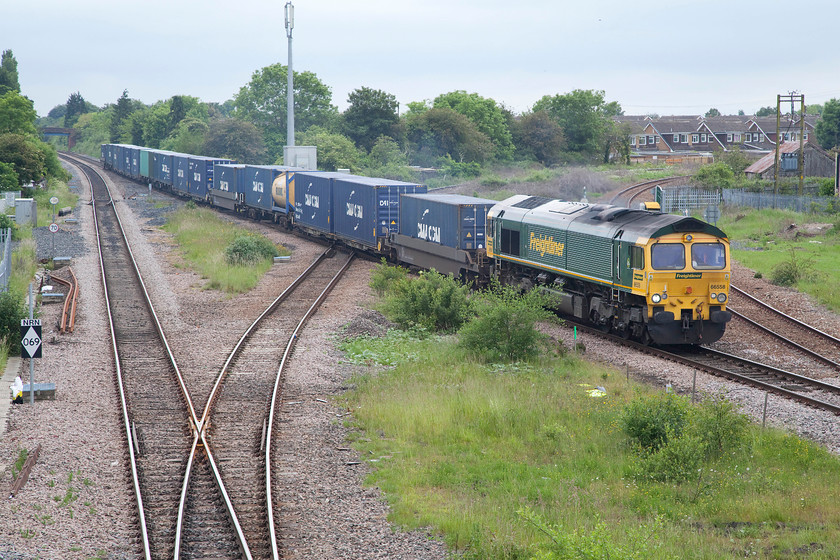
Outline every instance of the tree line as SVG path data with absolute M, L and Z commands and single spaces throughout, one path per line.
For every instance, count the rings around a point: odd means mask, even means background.
M 41 182 L 51 177 L 69 179 L 69 174 L 61 168 L 55 149 L 50 145 L 40 140 L 36 126 L 37 115 L 32 101 L 21 94 L 16 60 L 11 50 L 5 50 L 0 57 L 0 191 L 17 190 L 25 185 Z
M 412 178 L 411 166 L 442 168 L 449 175 L 477 175 L 483 165 L 494 162 L 532 161 L 547 165 L 608 160 L 615 154 L 629 157 L 628 126 L 616 123 L 612 117 L 622 114 L 620 104 L 606 100 L 604 91 L 580 90 L 540 98 L 529 112 L 518 115 L 492 99 L 464 91 L 445 92 L 432 100 L 411 102 L 402 115 L 395 95 L 363 86 L 349 93 L 347 110 L 340 112 L 332 102 L 332 90 L 310 71 L 294 72 L 295 144 L 318 146 L 319 169 L 348 168 L 352 171 L 404 179 Z M 283 147 L 286 143 L 286 88 L 288 67 L 275 63 L 254 72 L 249 82 L 231 99 L 223 103 L 207 103 L 194 96 L 180 95 L 148 105 L 131 98 L 126 90 L 115 102 L 98 109 L 86 101 L 78 91 L 70 95 L 66 103 L 52 109 L 42 123 L 75 128 L 78 149 L 94 155 L 102 142 L 117 142 L 234 159 L 247 163 L 282 163 Z

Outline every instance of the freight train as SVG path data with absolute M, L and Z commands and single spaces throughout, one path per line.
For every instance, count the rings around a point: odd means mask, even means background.
M 101 160 L 105 168 L 144 184 L 261 220 L 270 220 L 286 228 L 366 251 L 403 265 L 436 270 L 482 284 L 492 278 L 527 289 L 536 287 L 557 295 L 561 312 L 625 337 L 663 345 L 713 343 L 722 337 L 732 314 L 726 309 L 730 279 L 729 239 L 719 228 L 694 218 L 600 204 L 571 202 L 518 194 L 500 202 L 467 196 L 429 193 L 419 184 L 333 172 L 310 171 L 292 167 L 238 164 L 228 159 L 204 157 L 120 144 L 102 144 Z

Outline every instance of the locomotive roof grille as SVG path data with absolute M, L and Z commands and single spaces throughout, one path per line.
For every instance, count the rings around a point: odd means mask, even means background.
M 533 209 L 543 205 L 555 199 L 537 196 L 533 196 L 516 203 L 511 206 L 526 209 Z

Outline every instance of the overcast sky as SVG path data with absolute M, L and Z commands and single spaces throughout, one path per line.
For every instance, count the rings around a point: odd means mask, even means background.
M 520 114 L 542 97 L 582 89 L 605 90 L 607 101 L 618 101 L 627 114 L 700 114 L 715 106 L 724 114 L 753 113 L 760 107 L 775 105 L 777 94 L 804 93 L 807 104 L 840 97 L 840 52 L 836 28 L 840 10 L 838 0 L 802 0 L 795 2 L 768 0 L 477 0 L 294 0 L 293 69 L 314 72 L 333 92 L 333 104 L 345 110 L 349 92 L 364 86 L 394 94 L 404 110 L 408 102 L 432 99 L 442 93 L 461 89 L 491 98 Z M 34 101 L 38 115 L 44 115 L 77 91 L 96 106 L 115 102 L 124 89 L 147 105 L 181 93 L 220 103 L 233 97 L 258 69 L 274 63 L 287 63 L 287 40 L 284 25 L 284 1 L 246 0 L 0 0 L 0 50 L 11 49 L 17 60 L 22 93 Z

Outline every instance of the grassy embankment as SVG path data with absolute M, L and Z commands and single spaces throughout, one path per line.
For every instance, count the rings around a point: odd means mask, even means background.
M 840 266 L 840 217 L 823 214 L 806 214 L 783 210 L 758 210 L 731 209 L 724 212 L 718 225 L 728 234 L 732 243 L 732 254 L 734 259 L 768 279 L 790 285 L 813 296 L 821 303 L 840 313 L 840 294 L 835 287 L 837 274 Z M 831 228 L 824 228 L 821 234 L 812 234 L 803 229 L 804 224 L 831 224 Z
M 248 262 L 232 263 L 228 257 L 230 248 L 241 238 L 263 239 L 232 223 L 223 219 L 213 210 L 188 205 L 169 216 L 164 229 L 173 235 L 178 245 L 178 250 L 184 258 L 184 263 L 175 263 L 175 266 L 192 269 L 206 280 L 205 288 L 218 290 L 230 294 L 243 293 L 253 288 L 272 265 L 272 258 L 262 258 L 244 259 Z M 275 255 L 288 255 L 289 251 L 282 247 L 275 247 Z
M 568 558 L 801 558 L 839 558 L 840 491 L 836 483 L 840 462 L 819 447 L 776 430 L 750 426 L 740 447 L 704 465 L 695 475 L 681 482 L 654 480 L 622 429 L 622 414 L 631 400 L 654 390 L 627 380 L 622 373 L 573 355 L 546 357 L 532 364 L 482 365 L 465 359 L 454 345 L 454 337 L 419 339 L 393 334 L 384 339 L 360 339 L 345 345 L 350 360 L 371 368 L 361 373 L 344 403 L 354 416 L 355 444 L 374 471 L 367 481 L 382 488 L 392 506 L 391 520 L 404 528 L 431 527 L 454 549 L 464 552 L 468 558 L 527 558 L 550 539 L 526 518 L 529 509 L 560 529 L 582 552 Z M 596 385 L 606 388 L 606 397 L 590 397 L 588 391 Z
M 536 363 L 488 366 L 466 359 L 455 345 L 455 336 L 420 340 L 404 334 L 392 334 L 384 339 L 361 339 L 345 343 L 348 359 L 364 367 L 344 403 L 354 416 L 354 443 L 374 470 L 367 482 L 383 488 L 392 507 L 391 520 L 406 528 L 429 527 L 468 558 L 530 558 L 561 540 L 568 554 L 539 558 L 840 558 L 840 491 L 836 485 L 840 461 L 819 447 L 778 430 L 750 426 L 739 446 L 703 464 L 694 475 L 680 481 L 651 475 L 651 462 L 636 451 L 622 425 L 633 400 L 656 390 L 627 381 L 622 373 L 574 355 L 546 356 Z M 828 279 L 838 268 L 838 227 L 819 237 L 790 236 L 789 224 L 830 223 L 833 218 L 776 211 L 742 211 L 725 214 L 719 225 L 731 235 L 734 258 L 770 278 L 777 266 L 793 259 L 809 271 L 796 286 L 838 310 Z M 682 457 L 677 452 L 663 461 L 667 468 L 678 468 Z M 607 396 L 593 399 L 587 390 L 603 385 Z M 534 513 L 557 531 L 534 522 Z

